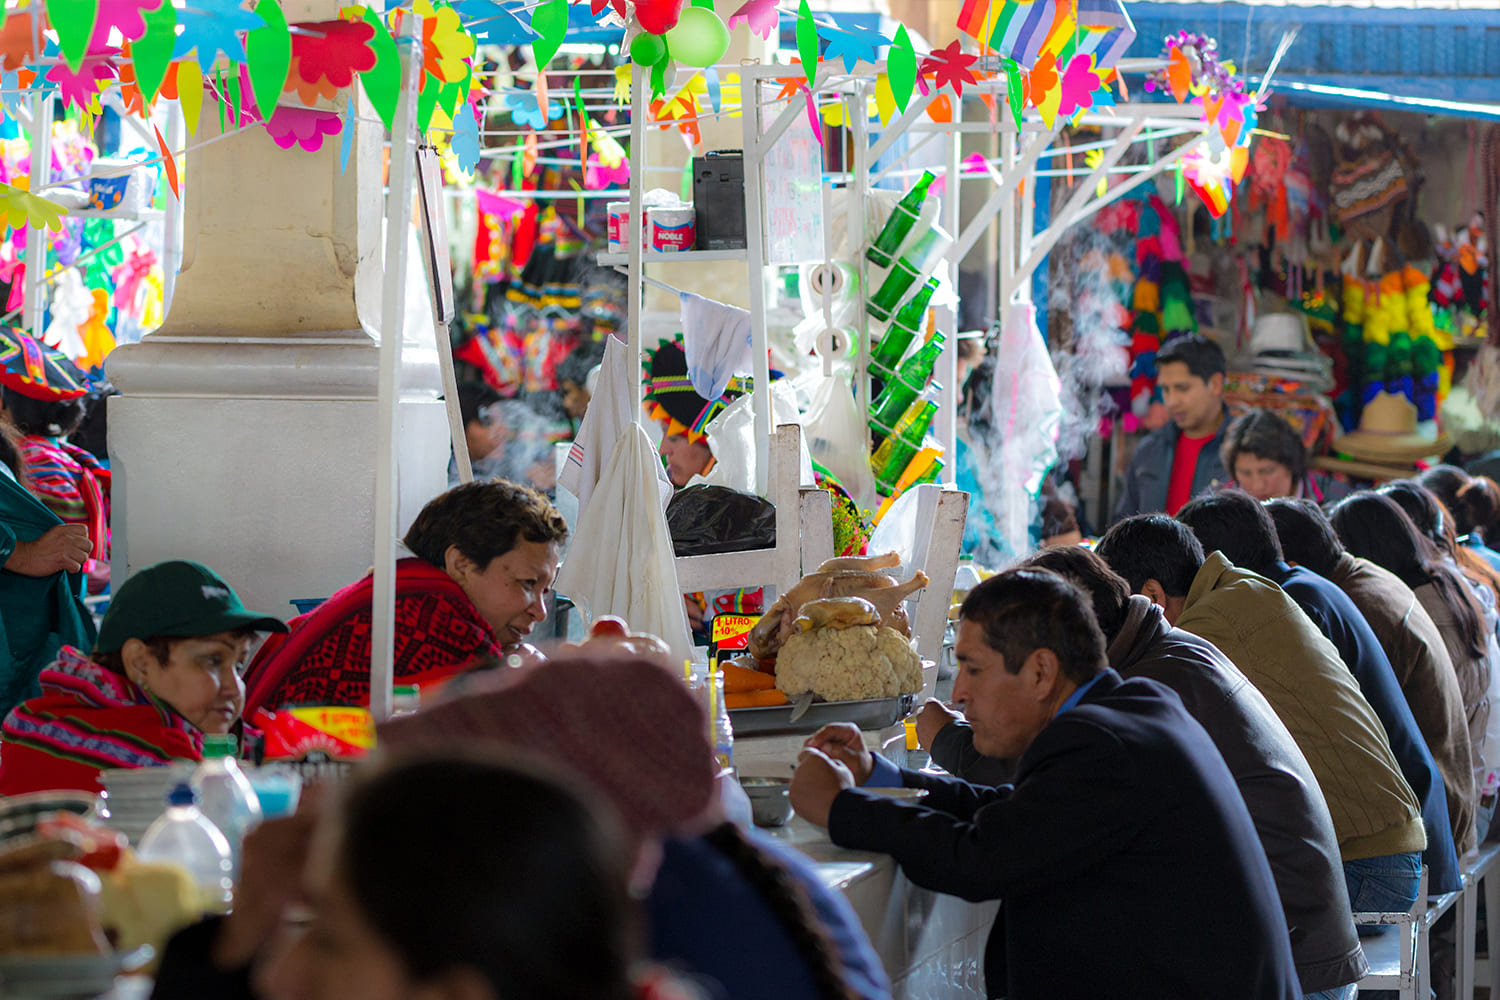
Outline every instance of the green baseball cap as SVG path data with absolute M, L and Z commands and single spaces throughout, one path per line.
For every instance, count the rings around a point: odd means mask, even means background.
M 117 652 L 131 637 L 143 640 L 156 636 L 193 637 L 243 629 L 285 633 L 289 628 L 277 617 L 246 609 L 231 587 L 203 564 L 183 560 L 171 560 L 149 566 L 129 578 L 113 596 L 101 624 L 94 651 L 101 653 Z

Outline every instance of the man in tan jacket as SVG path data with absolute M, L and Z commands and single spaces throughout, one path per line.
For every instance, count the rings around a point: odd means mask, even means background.
M 1218 552 L 1206 557 L 1191 529 L 1163 515 L 1144 515 L 1119 522 L 1100 541 L 1095 550 L 1132 588 L 1161 606 L 1169 623 L 1211 641 L 1259 688 L 1297 742 L 1318 781 L 1332 816 L 1353 911 L 1399 911 L 1408 909 L 1417 897 L 1426 839 L 1417 798 L 1401 774 L 1380 722 L 1333 646 L 1291 599 L 1269 580 L 1234 566 Z

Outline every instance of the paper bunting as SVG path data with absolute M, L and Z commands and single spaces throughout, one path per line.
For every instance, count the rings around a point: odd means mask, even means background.
M 122 51 L 123 58 L 118 67 L 120 75 L 120 93 L 124 109 L 129 114 L 141 117 L 146 117 L 145 101 L 135 80 L 135 72 L 133 62 L 130 58 L 130 47 L 128 43 Z
M 826 43 L 822 58 L 828 63 L 841 58 L 847 72 L 852 73 L 858 62 L 863 61 L 872 64 L 878 63 L 879 47 L 887 43 L 880 31 L 865 27 L 845 27 L 833 25 L 819 25 L 819 33 Z
M 246 64 L 256 105 L 264 117 L 267 108 L 274 114 L 277 101 L 289 76 L 293 45 L 287 24 L 277 2 L 261 2 L 254 13 L 263 20 L 263 26 L 248 33 L 246 39 Z
M 1074 56 L 1063 73 L 1060 81 L 1058 114 L 1069 119 L 1077 112 L 1093 107 L 1096 101 L 1096 91 L 1102 90 L 1107 101 L 1112 104 L 1103 80 L 1105 74 L 1093 68 L 1093 55 L 1079 54 Z
M 143 35 L 133 40 L 129 48 L 137 82 L 147 103 L 154 101 L 166 75 L 175 45 L 176 12 L 173 4 L 164 1 L 156 10 L 147 12 L 143 17 L 145 28 Z
M 339 134 L 341 127 L 341 117 L 337 112 L 282 106 L 277 109 L 265 126 L 267 133 L 280 148 L 288 149 L 294 144 L 300 145 L 303 150 L 314 152 L 321 148 L 325 137 Z
M 16 185 L 0 184 L 0 218 L 4 218 L 6 229 L 18 229 L 24 226 L 31 226 L 57 231 L 63 228 L 62 217 L 68 213 L 63 207 L 46 199 L 30 194 L 28 188 L 29 178 L 24 176 L 16 178 Z
M 886 126 L 898 111 L 888 74 L 882 73 L 876 77 L 875 100 L 878 118 L 882 126 Z
M 107 84 L 117 78 L 118 74 L 113 62 L 115 51 L 111 49 L 86 55 L 75 72 L 66 61 L 51 66 L 44 79 L 56 85 L 64 104 L 86 109 L 96 101 L 101 84 Z
M 536 130 L 545 128 L 548 121 L 561 114 L 561 108 L 549 100 L 548 112 L 544 115 L 535 91 L 514 90 L 506 93 L 503 99 L 504 106 L 515 123 Z
M 64 58 L 68 67 L 75 75 L 79 73 L 85 56 L 89 51 L 92 28 L 99 10 L 100 0 L 47 0 L 46 6 Z
M 1178 103 L 1183 103 L 1189 95 L 1192 84 L 1192 69 L 1186 54 L 1178 47 L 1174 45 L 1169 48 L 1168 54 L 1167 79 L 1170 91 Z
M 262 27 L 262 20 L 242 5 L 241 0 L 188 0 L 189 5 L 177 10 L 177 23 L 183 30 L 178 34 L 173 52 L 178 59 L 196 51 L 196 60 L 200 66 L 211 65 L 221 53 L 236 64 L 245 60 L 245 51 L 239 33 Z
M 413 10 L 422 17 L 423 51 L 423 71 L 448 84 L 465 79 L 469 72 L 466 60 L 475 53 L 474 38 L 463 29 L 458 13 L 446 3 L 434 5 L 427 0 L 415 0 Z M 565 4 L 567 0 L 553 0 Z
M 394 115 L 401 84 L 401 73 L 399 56 L 395 42 L 383 20 L 372 9 L 363 8 L 362 19 L 374 27 L 374 34 L 368 42 L 377 59 L 373 68 L 360 74 L 360 81 L 369 99 L 388 130 L 393 127 Z
M 493 45 L 520 45 L 531 44 L 538 36 L 529 23 L 517 16 L 517 11 L 493 0 L 458 0 L 453 5 L 464 25 L 476 39 L 483 39 Z
M 816 90 L 816 79 L 819 54 L 819 42 L 817 28 L 811 12 L 809 0 L 800 0 L 795 27 L 795 36 L 802 67 L 807 76 L 809 90 Z M 811 119 L 816 120 L 816 114 L 811 114 Z
M 804 91 L 806 113 L 813 132 L 820 145 L 823 141 L 823 132 L 817 105 L 816 97 L 810 89 Z
M 346 99 L 345 117 L 346 127 L 342 129 L 340 141 L 340 169 L 341 175 L 345 174 L 352 149 L 354 131 L 358 125 L 356 121 L 353 98 Z
M 285 93 L 295 93 L 304 106 L 313 107 L 321 100 L 331 100 L 337 97 L 339 89 L 334 82 L 326 77 L 320 77 L 314 81 L 310 82 L 302 76 L 299 65 L 299 61 L 294 55 L 288 59 L 288 72 L 284 80 L 283 89 Z
M 748 25 L 753 33 L 764 39 L 770 39 L 779 26 L 779 13 L 776 0 L 746 0 L 730 17 L 726 23 L 731 30 L 742 23 Z
M 556 54 L 564 39 L 568 28 L 568 0 L 546 0 L 532 10 L 531 28 L 539 37 L 531 44 L 537 67 L 545 67 Z
M 978 61 L 978 57 L 965 54 L 961 51 L 961 41 L 955 40 L 945 47 L 933 50 L 922 62 L 919 69 L 919 75 L 934 74 L 936 87 L 951 86 L 957 96 L 962 96 L 963 83 L 978 84 L 977 80 L 969 67 Z
M 107 43 L 111 29 L 117 29 L 124 40 L 129 41 L 141 38 L 147 30 L 146 12 L 158 11 L 166 0 L 98 0 L 98 9 L 91 38 L 91 44 L 102 45 Z
M 465 105 L 454 121 L 454 129 L 450 142 L 450 147 L 461 170 L 467 174 L 472 174 L 481 157 L 481 150 L 477 118 L 473 106 Z
M 178 175 L 174 155 L 167 145 L 159 129 L 153 124 L 153 131 L 161 154 L 165 177 L 172 193 L 180 202 L 180 191 Z
M 722 89 L 716 66 L 709 66 L 704 69 L 704 75 L 711 109 L 716 113 L 722 112 Z
M 23 16 L 19 12 L 7 18 L 4 24 L 0 26 L 0 53 L 3 57 L 3 70 L 14 72 L 19 69 L 35 57 L 34 41 L 48 27 L 45 13 L 37 12 L 30 16 Z M 41 23 L 33 26 L 32 15 L 40 19 Z
M 1061 103 L 1060 78 L 1053 55 L 1049 52 L 1038 58 L 1036 64 L 1026 76 L 1026 99 L 1039 111 L 1046 126 L 1052 128 L 1059 111 Z
M 300 81 L 316 93 L 320 91 L 328 96 L 353 84 L 356 72 L 364 74 L 375 68 L 377 58 L 371 43 L 376 35 L 376 28 L 367 21 L 339 20 L 295 23 L 290 40 L 289 66 Z M 308 91 L 298 87 L 305 103 L 312 104 L 307 99 Z
M 1007 57 L 1002 60 L 1007 83 L 1007 103 L 1017 130 L 1021 128 L 1023 111 L 1026 104 L 1025 80 L 1019 66 L 1014 59 Z
M 904 112 L 914 90 L 917 78 L 917 63 L 914 48 L 904 25 L 898 28 L 887 55 L 887 71 L 891 93 L 898 108 Z
M 188 131 L 195 135 L 199 123 L 203 98 L 203 77 L 197 63 L 191 60 L 184 60 L 174 64 L 175 68 L 172 75 L 174 91 L 180 105 Z

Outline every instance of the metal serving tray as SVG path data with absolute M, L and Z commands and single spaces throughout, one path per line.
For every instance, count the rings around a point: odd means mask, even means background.
M 794 705 L 733 709 L 728 712 L 735 737 L 805 734 L 811 734 L 827 724 L 848 721 L 862 730 L 879 730 L 893 725 L 910 713 L 915 703 L 916 695 L 906 694 L 891 698 L 835 702 L 814 702 L 797 722 L 790 721 Z

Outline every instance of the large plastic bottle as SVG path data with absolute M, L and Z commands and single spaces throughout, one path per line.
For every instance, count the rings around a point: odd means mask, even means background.
M 221 913 L 229 909 L 233 896 L 232 860 L 229 844 L 222 833 L 195 805 L 195 794 L 187 783 L 179 783 L 168 793 L 166 810 L 147 829 L 140 841 L 137 853 L 141 860 L 175 864 L 186 870 L 201 889 L 203 907 L 206 912 Z
M 220 830 L 230 847 L 233 877 L 238 878 L 243 837 L 262 820 L 262 811 L 257 794 L 234 758 L 237 742 L 233 735 L 209 735 L 204 737 L 203 760 L 191 778 L 192 789 L 197 796 L 199 810 Z

